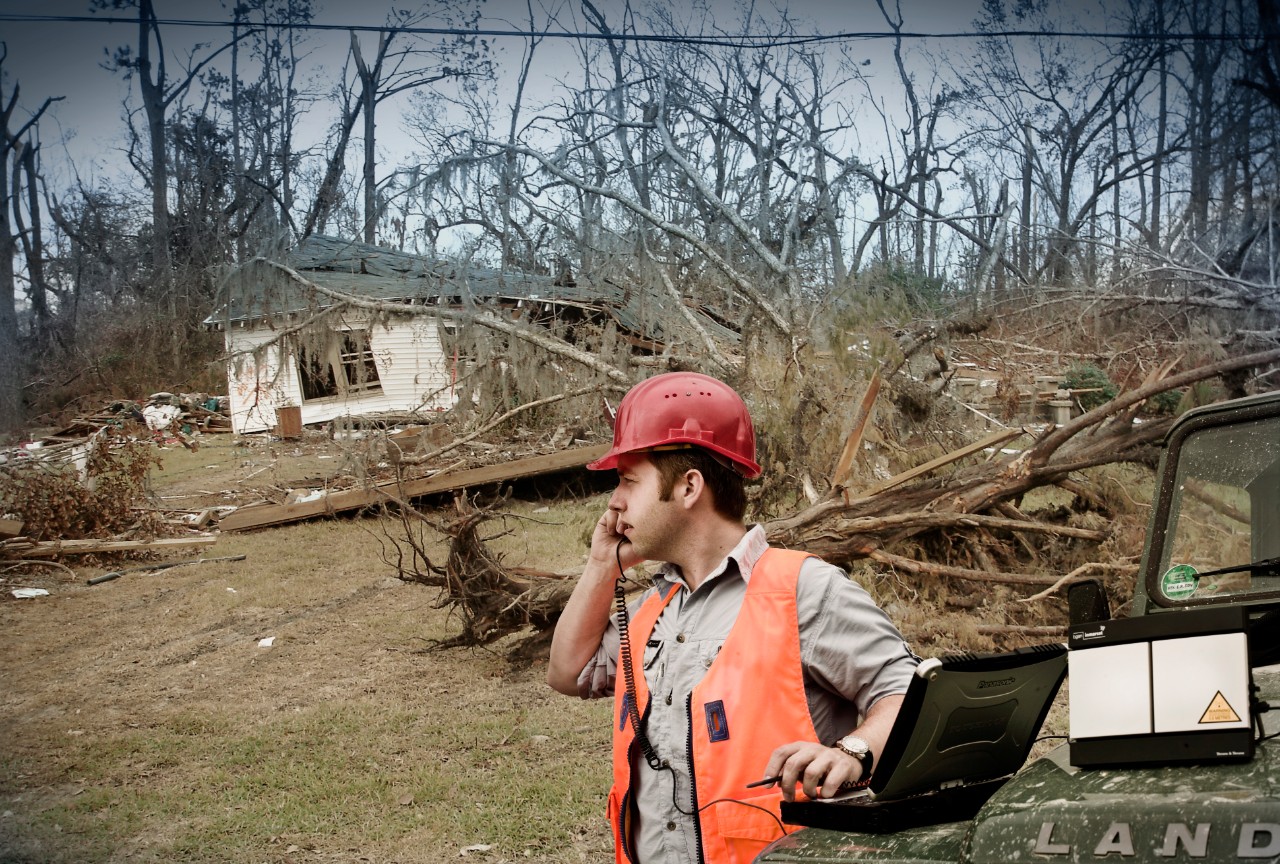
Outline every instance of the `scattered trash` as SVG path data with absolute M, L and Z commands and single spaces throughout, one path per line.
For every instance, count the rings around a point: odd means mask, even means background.
M 492 850 L 493 846 L 490 844 L 475 844 L 461 849 L 460 852 L 460 857 L 465 856 L 474 852 L 486 852 Z
M 48 590 L 40 588 L 16 588 L 11 591 L 12 596 L 16 598 L 25 599 L 45 596 L 49 596 L 50 592 Z
M 169 404 L 164 405 L 154 404 L 149 404 L 142 409 L 142 413 L 148 427 L 153 431 L 159 431 L 168 427 L 176 418 L 182 414 L 182 409 L 175 405 Z
M 275 639 L 274 635 L 260 639 L 258 643 L 258 647 L 264 648 L 268 648 L 272 647 Z

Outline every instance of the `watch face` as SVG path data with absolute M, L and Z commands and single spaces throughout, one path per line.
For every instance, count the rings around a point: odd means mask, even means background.
M 863 740 L 859 738 L 850 736 L 842 739 L 840 743 L 842 748 L 852 754 L 860 757 L 866 755 L 869 751 L 869 745 Z

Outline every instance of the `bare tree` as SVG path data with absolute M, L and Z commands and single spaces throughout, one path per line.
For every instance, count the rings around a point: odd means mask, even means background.
M 1164 49 L 1158 41 L 1138 39 L 1104 43 L 1077 39 L 1068 47 L 1057 37 L 1042 37 L 1029 46 L 1000 35 L 982 40 L 983 63 L 976 64 L 975 79 L 982 87 L 974 93 L 974 108 L 992 119 L 986 138 L 990 153 L 1020 161 L 1023 187 L 1019 260 L 1054 284 L 1067 284 L 1073 272 L 1082 234 L 1099 200 L 1114 187 L 1142 175 L 1161 154 L 1150 152 L 1107 152 L 1114 125 L 1124 120 L 1124 113 L 1154 86 L 1151 74 Z M 1012 19 L 1020 26 L 1049 28 L 1062 23 L 1049 17 L 1047 3 L 1018 4 L 1008 11 L 1003 3 L 990 2 L 980 26 L 996 32 Z M 1041 253 L 1032 259 L 1033 189 L 1038 192 L 1047 209 Z M 1103 168 L 1095 175 L 1088 170 L 1091 162 Z M 1065 54 L 1080 58 L 1078 62 L 1062 62 Z
M 235 175 L 233 205 L 239 216 L 232 228 L 238 261 L 246 259 L 252 238 L 258 243 L 273 240 L 282 226 L 297 234 L 294 221 L 295 176 L 300 160 L 295 141 L 295 126 L 307 100 L 315 97 L 298 92 L 299 48 L 303 31 L 297 25 L 306 25 L 313 17 L 311 0 L 248 0 L 235 6 L 234 34 L 247 27 L 250 37 L 248 62 L 243 62 L 240 43 L 233 46 L 226 107 L 230 122 L 230 135 Z M 246 78 L 241 70 L 252 73 L 256 63 L 256 74 Z
M 354 65 L 356 100 L 344 115 L 343 126 L 348 128 L 354 124 L 357 114 L 362 118 L 364 155 L 362 172 L 363 238 L 366 243 L 375 243 L 380 210 L 378 195 L 376 116 L 378 106 L 392 97 L 449 79 L 456 79 L 487 73 L 488 61 L 484 47 L 472 37 L 456 36 L 449 41 L 429 46 L 411 35 L 412 28 L 430 18 L 449 17 L 459 13 L 442 1 L 416 12 L 393 11 L 377 37 L 374 53 L 368 59 L 356 33 L 351 32 L 349 54 Z M 478 12 L 460 13 L 474 20 Z
M 191 57 L 180 77 L 169 77 L 162 30 L 152 0 L 94 0 L 94 9 L 137 9 L 137 44 L 118 48 L 111 57 L 110 65 L 138 82 L 145 122 L 146 158 L 135 161 L 147 183 L 151 194 L 151 216 L 152 286 L 154 299 L 166 308 L 171 322 L 185 321 L 187 310 L 180 305 L 178 287 L 174 284 L 171 242 L 170 169 L 168 126 L 170 108 L 187 93 L 200 74 L 221 54 L 231 48 L 244 34 L 238 34 L 220 47 L 207 51 L 198 59 Z M 182 369 L 183 328 L 175 327 L 170 331 L 169 347 L 175 375 Z
M 18 118 L 20 87 L 16 82 L 7 97 L 0 90 L 0 364 L 6 371 L 0 375 L 0 431 L 10 431 L 18 427 L 23 417 L 21 394 L 22 381 L 21 372 L 26 366 L 21 352 L 16 299 L 16 276 L 14 265 L 19 237 L 14 228 L 22 225 L 22 209 L 29 203 L 22 200 L 21 192 L 23 171 L 32 197 L 28 200 L 39 203 L 34 191 L 35 177 L 34 164 L 35 144 L 32 139 L 38 122 L 50 105 L 63 97 L 47 97 L 43 103 L 15 128 Z M 43 253 L 38 238 L 24 235 L 29 262 L 34 258 L 38 268 L 43 262 Z M 7 44 L 0 42 L 0 74 L 8 54 Z M 42 290 L 42 273 L 37 271 L 31 291 Z M 7 181 L 8 169 L 12 158 L 14 181 L 12 187 Z M 39 224 L 39 212 L 29 213 L 35 226 Z M 43 302 L 43 295 L 34 302 Z

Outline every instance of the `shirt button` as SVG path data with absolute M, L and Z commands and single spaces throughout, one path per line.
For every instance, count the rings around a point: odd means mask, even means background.
M 672 701 L 672 696 L 669 692 L 665 698 L 665 704 L 667 705 L 671 705 L 673 700 Z
M 666 828 L 668 831 L 672 831 L 676 830 L 676 823 L 673 821 L 668 821 L 666 824 Z
M 686 635 L 682 633 L 677 635 L 676 641 L 683 644 L 686 640 Z
M 662 767 L 665 768 L 670 768 L 670 761 L 667 759 L 663 759 L 661 762 Z

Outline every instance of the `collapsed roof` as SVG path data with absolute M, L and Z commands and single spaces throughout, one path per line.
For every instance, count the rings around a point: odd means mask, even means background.
M 675 301 L 670 296 L 642 286 L 623 287 L 608 279 L 596 280 L 563 272 L 557 276 L 496 269 L 472 263 L 431 259 L 400 251 L 327 236 L 312 235 L 284 256 L 280 262 L 307 281 L 288 278 L 280 268 L 264 269 L 265 259 L 255 259 L 242 266 L 228 281 L 227 303 L 204 320 L 205 325 L 218 330 L 306 312 L 314 314 L 343 301 L 312 289 L 306 282 L 328 291 L 377 302 L 448 308 L 488 306 L 523 311 L 530 319 L 557 318 L 576 310 L 576 318 L 611 320 L 636 348 L 657 352 L 691 337 L 689 323 L 673 308 Z M 708 307 L 684 303 L 700 327 L 719 344 L 735 345 L 740 336 Z

